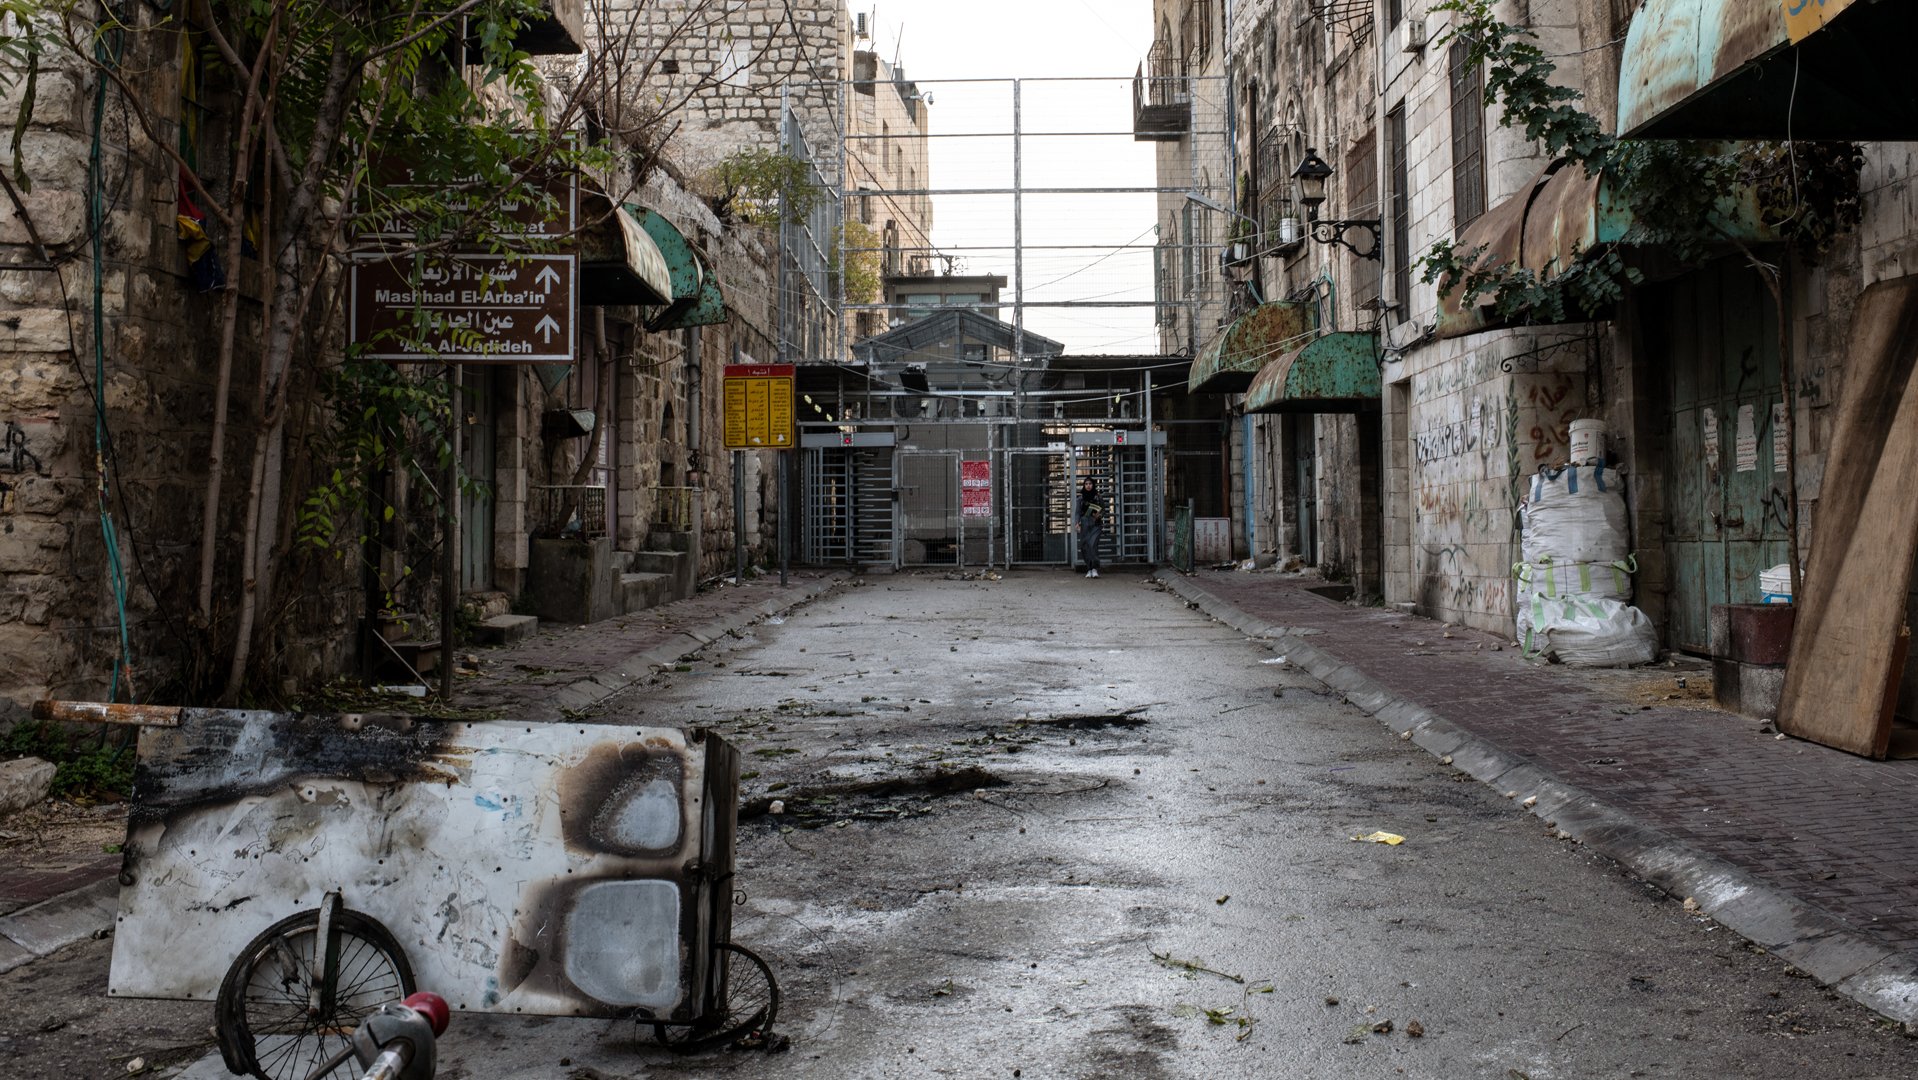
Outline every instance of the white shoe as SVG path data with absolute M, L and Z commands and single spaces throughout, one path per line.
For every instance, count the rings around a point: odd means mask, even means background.
M 1086 577 L 1089 578 L 1096 578 L 1100 575 L 1097 569 L 1092 569 L 1087 572 Z

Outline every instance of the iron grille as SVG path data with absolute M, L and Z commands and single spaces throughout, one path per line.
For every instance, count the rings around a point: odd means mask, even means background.
M 547 538 L 569 536 L 591 539 L 607 536 L 606 489 L 604 485 L 551 485 L 530 488 L 534 497 L 535 535 Z

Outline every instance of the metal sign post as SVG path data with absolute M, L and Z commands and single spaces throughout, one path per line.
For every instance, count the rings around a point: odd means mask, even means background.
M 735 449 L 732 453 L 732 474 L 735 545 L 735 576 L 737 581 L 743 582 L 745 578 L 746 560 L 746 532 L 744 519 L 745 507 L 745 495 L 743 483 L 743 452 Z

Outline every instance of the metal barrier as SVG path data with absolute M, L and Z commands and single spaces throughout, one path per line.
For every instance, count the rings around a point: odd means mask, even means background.
M 1170 559 L 1172 567 L 1182 572 L 1193 572 L 1195 564 L 1194 524 L 1194 505 L 1189 502 L 1184 506 L 1176 508 L 1171 528 Z
M 542 537 L 555 537 L 576 535 L 586 540 L 608 535 L 605 485 L 553 485 L 532 487 L 534 520 L 534 535 Z
M 703 489 L 695 487 L 655 487 L 652 523 L 655 527 L 669 531 L 686 532 L 692 529 L 699 503 L 699 494 Z

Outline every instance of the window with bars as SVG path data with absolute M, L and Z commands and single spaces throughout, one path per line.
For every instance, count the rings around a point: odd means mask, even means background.
M 1455 225 L 1461 227 L 1482 214 L 1486 208 L 1486 175 L 1484 155 L 1484 110 L 1483 79 L 1480 67 L 1471 61 L 1470 50 L 1464 41 L 1452 43 L 1449 59 L 1450 70 L 1454 213 Z
M 1376 216 L 1380 212 L 1376 131 L 1368 130 L 1353 145 L 1346 154 L 1342 193 L 1347 216 L 1361 219 Z M 1382 284 L 1382 261 L 1352 256 L 1349 261 L 1352 268 L 1352 291 L 1354 305 L 1362 306 L 1379 300 Z
M 1258 174 L 1257 213 L 1262 233 L 1260 247 L 1267 249 L 1293 244 L 1300 239 L 1300 213 L 1294 200 L 1294 183 L 1290 174 L 1296 163 L 1296 153 L 1288 136 L 1278 131 L 1268 131 L 1259 143 L 1256 159 Z
M 1409 233 L 1409 163 L 1405 104 L 1401 103 L 1386 115 L 1389 197 L 1386 215 L 1391 244 L 1389 253 L 1394 284 L 1392 300 L 1399 304 L 1401 315 L 1409 314 L 1407 306 L 1411 289 L 1411 265 Z

